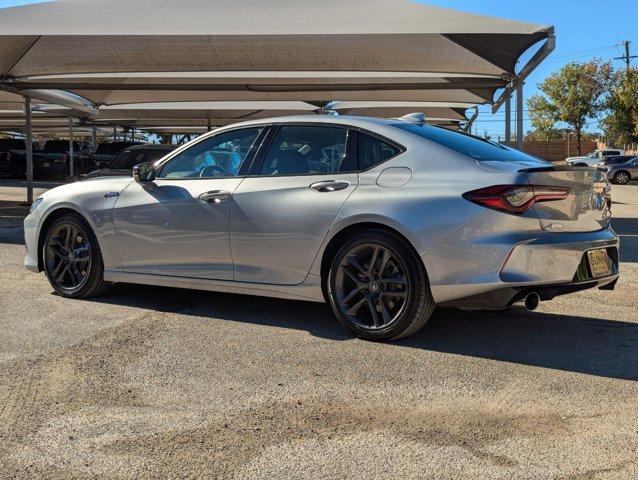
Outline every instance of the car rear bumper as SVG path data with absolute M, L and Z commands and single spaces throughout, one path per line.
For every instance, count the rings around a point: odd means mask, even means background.
M 531 238 L 517 240 L 507 248 L 501 243 L 490 244 L 487 242 L 476 245 L 475 263 L 467 263 L 464 271 L 440 278 L 431 279 L 431 288 L 434 299 L 438 304 L 453 302 L 483 308 L 508 306 L 518 296 L 535 290 L 543 299 L 588 288 L 601 287 L 615 282 L 619 274 L 619 238 L 609 226 L 601 231 L 580 233 L 553 233 L 541 232 Z M 611 274 L 594 279 L 588 266 L 587 251 L 605 249 L 610 260 Z M 449 282 L 453 277 L 457 282 Z
M 534 293 L 538 294 L 541 301 L 548 301 L 558 296 L 594 288 L 598 288 L 602 290 L 613 290 L 620 275 L 616 274 L 615 275 L 584 281 L 563 283 L 537 284 L 526 286 L 506 287 L 480 294 L 453 300 L 441 303 L 440 306 L 444 306 L 473 309 L 501 309 L 523 301 L 529 294 Z

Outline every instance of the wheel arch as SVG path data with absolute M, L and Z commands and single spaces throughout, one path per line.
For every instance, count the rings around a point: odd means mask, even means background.
M 406 232 L 405 233 L 391 224 L 380 219 L 367 219 L 344 225 L 338 229 L 334 229 L 334 233 L 329 238 L 321 254 L 321 261 L 319 267 L 319 274 L 321 278 L 321 288 L 325 299 L 327 299 L 327 282 L 328 272 L 332 259 L 339 249 L 349 238 L 363 231 L 373 229 L 387 232 L 404 240 L 415 252 L 419 258 L 426 272 L 428 271 L 419 252 L 420 248 L 420 244 L 415 244 L 416 241 L 413 236 Z
M 38 232 L 37 253 L 38 267 L 38 271 L 44 271 L 43 251 L 42 253 L 45 235 L 50 226 L 54 221 L 63 216 L 69 214 L 77 214 L 86 222 L 95 234 L 95 228 L 89 217 L 82 211 L 78 208 L 70 204 L 65 204 L 57 206 L 46 212 L 41 221 Z M 99 237 L 98 239 L 98 246 L 99 244 Z

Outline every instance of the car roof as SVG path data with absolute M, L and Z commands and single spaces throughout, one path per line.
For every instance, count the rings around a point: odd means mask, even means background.
M 276 117 L 247 121 L 234 124 L 231 126 L 261 125 L 268 124 L 291 123 L 325 123 L 347 125 L 361 128 L 392 125 L 402 121 L 398 119 L 371 117 L 338 115 L 318 114 L 316 115 L 301 115 Z

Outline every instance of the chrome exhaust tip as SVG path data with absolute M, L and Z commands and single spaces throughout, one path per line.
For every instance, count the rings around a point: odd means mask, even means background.
M 539 294 L 536 292 L 530 292 L 524 299 L 524 305 L 527 311 L 533 311 L 537 309 L 539 305 L 541 300 Z

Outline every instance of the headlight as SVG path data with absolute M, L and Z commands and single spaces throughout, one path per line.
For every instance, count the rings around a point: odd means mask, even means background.
M 29 213 L 33 213 L 42 202 L 43 200 L 43 198 L 37 198 L 31 205 Z

